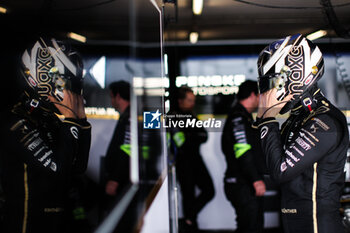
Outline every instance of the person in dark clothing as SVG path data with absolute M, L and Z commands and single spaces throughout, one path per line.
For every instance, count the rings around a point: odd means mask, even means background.
M 324 63 L 322 54 L 318 47 L 301 35 L 297 34 L 277 41 L 266 47 L 260 54 L 258 62 L 260 99 L 257 123 L 260 133 L 262 147 L 266 164 L 269 172 L 274 181 L 280 184 L 281 190 L 281 206 L 282 220 L 285 233 L 345 233 L 342 223 L 339 210 L 340 206 L 340 198 L 345 178 L 344 168 L 349 140 L 347 125 L 345 116 L 324 97 L 317 85 L 317 81 L 322 77 L 324 69 Z M 290 117 L 285 121 L 280 130 L 279 125 L 275 118 L 278 113 L 284 114 L 291 109 Z
M 126 185 L 130 183 L 130 122 L 130 101 L 130 87 L 129 83 L 122 81 L 117 81 L 119 82 L 114 82 L 109 85 L 112 106 L 120 113 L 120 117 L 107 150 L 106 157 L 106 163 L 107 181 L 105 189 L 106 194 L 110 196 L 114 196 L 117 194 L 117 190 L 119 191 L 123 189 Z
M 263 162 L 260 155 L 260 147 L 258 131 L 252 127 L 253 121 L 252 112 L 256 110 L 259 102 L 257 82 L 249 80 L 241 84 L 237 96 L 237 102 L 230 111 L 225 123 L 221 140 L 221 147 L 226 159 L 227 167 L 224 179 L 224 187 L 226 198 L 230 201 L 236 212 L 237 232 L 244 233 L 262 232 L 264 220 L 263 215 L 263 201 L 262 197 L 266 190 L 265 184 L 263 178 Z
M 67 43 L 51 39 L 41 38 L 23 53 L 20 66 L 20 76 L 18 82 L 24 89 L 17 103 L 6 112 L 2 113 L 1 128 L 1 180 L 5 197 L 5 209 L 2 233 L 37 233 L 46 232 L 59 233 L 68 232 L 67 218 L 72 214 L 67 212 L 70 208 L 68 198 L 73 176 L 84 173 L 87 167 L 90 146 L 91 128 L 85 116 L 82 94 L 82 64 L 79 56 Z M 57 117 L 56 113 L 63 115 L 63 120 Z
M 175 144 L 176 150 L 175 155 L 177 176 L 181 188 L 182 200 L 185 222 L 188 228 L 195 230 L 197 229 L 197 218 L 198 214 L 207 203 L 214 197 L 215 193 L 213 182 L 200 153 L 200 145 L 207 140 L 207 133 L 204 128 L 188 127 L 181 128 L 176 128 L 172 129 L 172 139 Z M 182 86 L 179 90 L 178 100 L 179 110 L 168 114 L 175 116 L 177 121 L 185 121 L 188 119 L 196 118 L 192 111 L 195 104 L 195 96 L 190 88 Z M 196 187 L 200 189 L 200 194 L 196 197 L 195 192 Z

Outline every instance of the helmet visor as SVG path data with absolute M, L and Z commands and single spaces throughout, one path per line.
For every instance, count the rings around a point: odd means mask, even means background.
M 259 93 L 262 94 L 274 88 L 278 89 L 277 90 L 276 97 L 279 100 L 281 100 L 286 96 L 287 92 L 287 88 L 286 88 L 289 76 L 290 76 L 291 72 L 287 68 L 282 70 L 280 73 L 274 73 L 258 77 L 258 85 Z
M 259 93 L 262 94 L 274 88 L 277 88 L 280 84 L 281 82 L 280 73 L 274 73 L 272 74 L 266 75 L 258 77 L 258 83 Z
M 80 95 L 82 94 L 83 84 L 83 78 L 80 78 L 76 77 L 72 78 L 71 76 L 60 74 L 57 67 L 52 67 L 54 68 L 51 68 L 48 74 L 55 86 L 55 92 L 59 92 L 59 95 L 63 96 L 63 90 L 66 89 Z

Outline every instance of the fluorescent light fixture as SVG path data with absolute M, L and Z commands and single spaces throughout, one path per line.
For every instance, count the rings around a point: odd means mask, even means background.
M 202 13 L 203 5 L 203 0 L 192 0 L 192 8 L 193 14 L 198 15 L 200 15 Z
M 306 38 L 312 41 L 312 40 L 316 40 L 317 39 L 325 36 L 326 34 L 327 36 L 327 31 L 323 30 L 318 30 L 320 31 L 317 31 L 308 35 Z
M 84 43 L 86 42 L 86 37 L 83 36 L 75 33 L 73 32 L 71 32 L 66 35 L 70 38 L 78 41 Z
M 189 39 L 192 44 L 193 44 L 197 43 L 199 35 L 198 32 L 191 32 L 189 36 Z
M 7 13 L 7 9 L 3 7 L 0 7 L 0 13 L 6 14 Z

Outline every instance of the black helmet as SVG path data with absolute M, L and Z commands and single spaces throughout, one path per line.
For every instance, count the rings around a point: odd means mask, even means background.
M 322 54 L 319 48 L 310 41 L 300 34 L 296 34 L 274 42 L 262 50 L 259 56 L 258 63 L 258 74 L 259 72 L 258 82 L 259 92 L 263 93 L 273 88 L 277 88 L 277 100 L 283 100 L 287 95 L 292 94 L 293 98 L 281 111 L 282 114 L 288 111 L 298 102 L 302 99 L 311 87 L 315 85 L 317 81 L 321 78 L 324 72 L 324 62 Z
M 82 73 L 83 75 L 83 67 L 81 58 L 76 51 L 71 48 L 69 44 L 52 38 L 50 39 L 39 38 L 34 44 L 24 51 L 21 61 L 22 66 L 21 69 L 21 73 L 30 89 L 35 93 L 37 98 L 44 101 L 48 101 L 48 96 L 50 95 L 54 97 L 59 101 L 63 101 L 63 90 L 66 89 L 70 90 L 78 94 L 82 94 L 83 80 Z

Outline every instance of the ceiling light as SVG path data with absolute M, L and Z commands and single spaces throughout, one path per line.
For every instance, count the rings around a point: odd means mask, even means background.
M 203 5 L 203 0 L 192 0 L 192 8 L 193 14 L 198 15 L 200 15 L 202 13 Z
M 70 38 L 78 41 L 84 43 L 86 42 L 86 37 L 83 36 L 75 33 L 73 32 L 71 32 L 66 35 Z
M 320 31 L 317 31 L 308 35 L 306 38 L 312 41 L 312 40 L 316 40 L 317 39 L 325 36 L 326 34 L 327 36 L 327 31 L 323 30 L 318 30 Z
M 197 43 L 199 35 L 198 32 L 191 32 L 189 36 L 189 39 L 192 44 L 193 44 Z
M 7 10 L 6 8 L 2 7 L 0 7 L 0 13 L 6 14 Z

